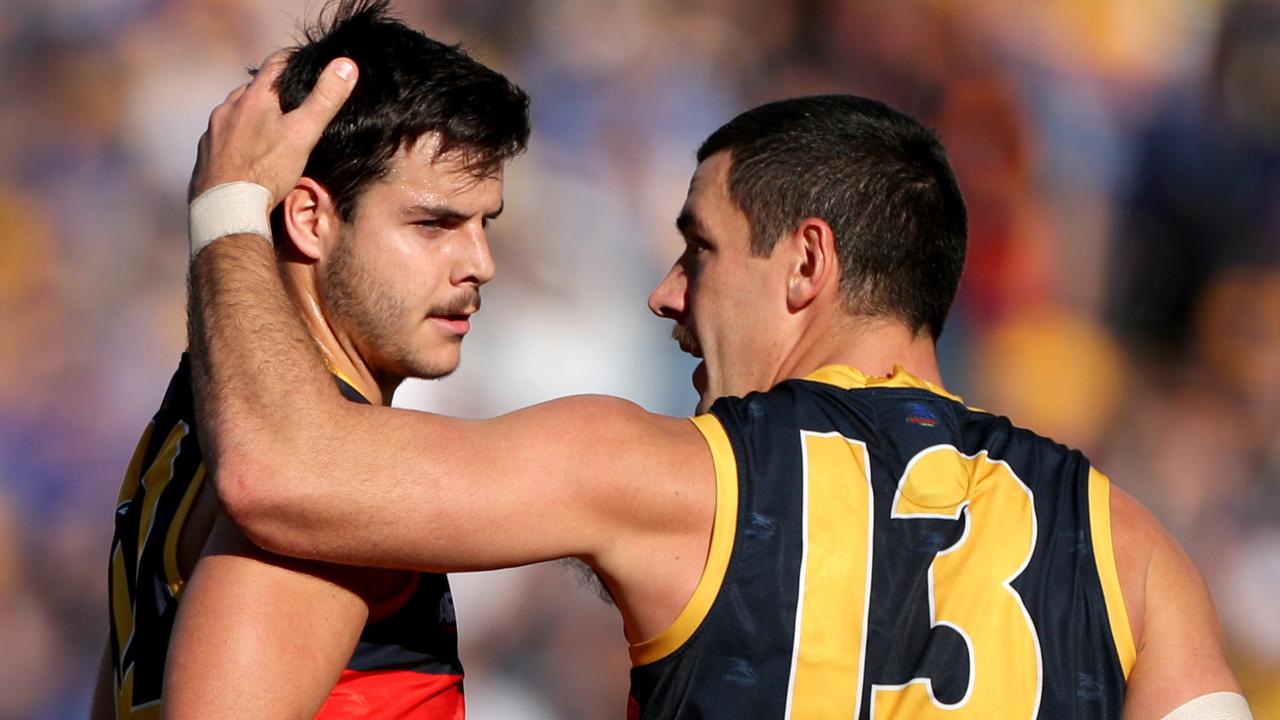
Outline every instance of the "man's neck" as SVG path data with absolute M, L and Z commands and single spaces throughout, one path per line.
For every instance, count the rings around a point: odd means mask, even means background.
M 927 332 L 913 333 L 900 321 L 879 317 L 852 316 L 840 313 L 828 321 L 808 326 L 781 366 L 777 382 L 790 378 L 803 377 L 826 365 L 840 364 L 849 366 L 870 377 L 890 376 L 900 366 L 911 375 L 941 388 L 943 384 L 937 361 L 935 342 Z
M 307 267 L 283 263 L 282 270 L 285 288 L 302 318 L 304 324 L 320 352 L 328 369 L 374 405 L 390 405 L 394 393 L 400 382 L 376 377 L 362 357 L 350 338 L 334 330 L 319 303 L 313 276 Z

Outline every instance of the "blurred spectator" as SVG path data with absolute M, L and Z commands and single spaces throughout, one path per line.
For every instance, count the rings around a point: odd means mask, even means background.
M 1107 445 L 1105 437 L 1127 399 L 1126 362 L 1116 343 L 1095 321 L 1065 310 L 1046 306 L 1010 317 L 982 332 L 974 346 L 974 365 L 983 369 L 968 400 L 1016 418 L 1019 422 L 1061 442 L 1076 447 L 1095 458 Z
M 1124 202 L 1125 217 L 1115 242 L 1114 291 L 1110 308 L 1118 329 L 1146 362 L 1166 371 L 1186 359 L 1195 308 L 1216 276 L 1237 266 L 1280 263 L 1280 72 L 1280 4 L 1274 0 L 1240 0 L 1228 6 L 1207 75 L 1200 83 L 1175 87 L 1138 141 L 1137 161 Z

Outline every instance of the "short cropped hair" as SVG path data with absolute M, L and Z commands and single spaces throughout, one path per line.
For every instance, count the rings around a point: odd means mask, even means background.
M 321 71 L 331 60 L 344 55 L 358 64 L 359 76 L 355 89 L 312 151 L 303 174 L 322 184 L 333 195 L 340 218 L 349 220 L 365 187 L 386 175 L 395 154 L 428 133 L 439 133 L 442 139 L 436 157 L 458 150 L 467 168 L 479 176 L 490 174 L 525 149 L 530 132 L 528 95 L 504 76 L 473 59 L 465 51 L 427 37 L 389 14 L 388 0 L 345 0 L 329 5 L 312 26 L 304 30 L 305 41 L 294 48 L 276 85 L 283 112 L 298 107 L 314 86 Z
M 777 101 L 746 111 L 715 131 L 697 151 L 698 162 L 723 151 L 730 152 L 729 195 L 750 221 L 752 254 L 768 257 L 783 234 L 795 230 L 804 219 L 814 216 L 827 222 L 835 236 L 840 269 L 840 288 L 845 309 L 850 313 L 894 317 L 905 322 L 915 334 L 925 329 L 937 340 L 959 286 L 967 245 L 967 209 L 944 150 L 935 134 L 912 118 L 878 101 L 851 95 L 823 95 Z

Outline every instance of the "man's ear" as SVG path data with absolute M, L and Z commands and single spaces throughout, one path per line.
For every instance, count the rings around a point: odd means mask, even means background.
M 283 239 L 285 245 L 305 257 L 314 261 L 326 256 L 339 239 L 341 223 L 334 200 L 327 189 L 313 179 L 304 176 L 300 178 L 295 186 L 285 197 L 282 203 L 283 221 L 287 236 Z
M 781 239 L 791 256 L 789 269 L 787 294 L 788 308 L 794 312 L 805 308 L 827 288 L 838 281 L 838 260 L 833 232 L 827 222 L 819 218 L 810 217 L 801 221 L 794 232 Z

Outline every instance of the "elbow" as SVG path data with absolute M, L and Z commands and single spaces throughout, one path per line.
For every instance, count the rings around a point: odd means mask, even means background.
M 325 434 L 306 430 L 321 425 L 303 417 L 295 423 L 282 423 L 250 432 L 224 433 L 207 458 L 214 488 L 223 513 L 241 529 L 246 538 L 269 553 L 316 560 L 317 545 L 332 514 L 327 506 L 317 501 L 317 485 L 333 475 L 328 471 L 333 464 L 332 444 Z
M 264 493 L 254 491 L 259 490 L 257 477 L 261 474 L 233 454 L 220 459 L 216 464 L 212 462 L 208 463 L 208 468 L 218 501 L 223 512 L 238 525 L 244 528 L 257 522 L 265 497 Z
M 250 541 L 267 551 L 279 554 L 289 554 L 291 530 L 297 523 L 292 522 L 290 513 L 296 511 L 290 500 L 293 479 L 288 469 L 260 459 L 266 456 L 255 453 L 230 452 L 221 457 L 216 466 L 210 468 L 211 477 L 222 512 L 239 527 Z

